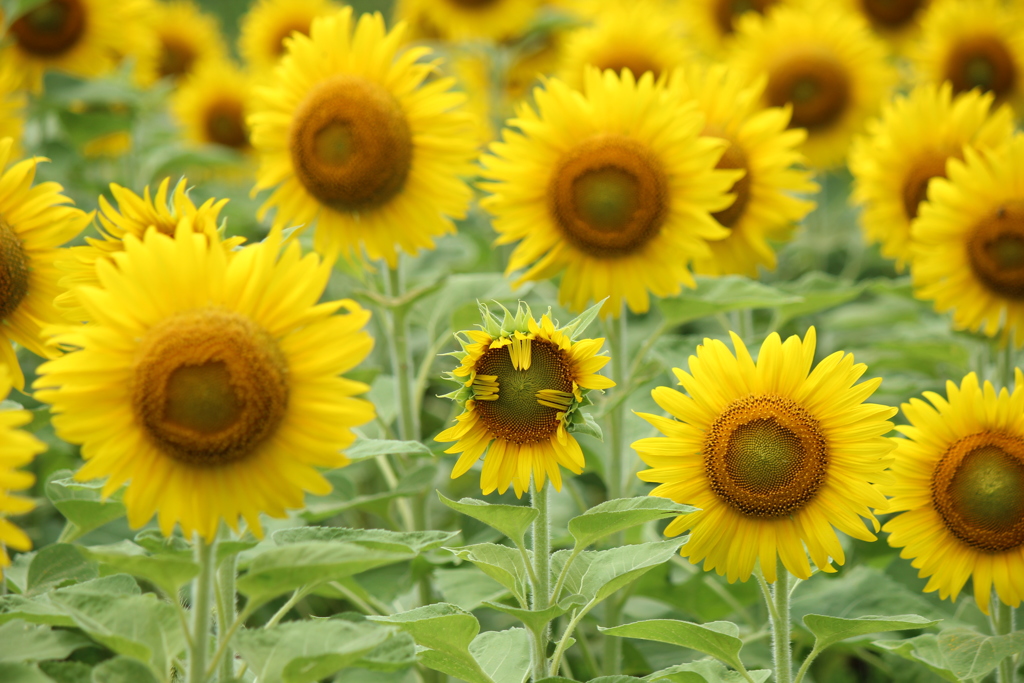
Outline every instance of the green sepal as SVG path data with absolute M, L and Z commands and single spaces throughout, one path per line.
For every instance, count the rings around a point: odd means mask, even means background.
M 578 336 L 582 334 L 598 315 L 601 309 L 608 297 L 605 297 L 582 313 L 560 329 L 565 334 L 570 337 L 571 340 L 575 340 Z

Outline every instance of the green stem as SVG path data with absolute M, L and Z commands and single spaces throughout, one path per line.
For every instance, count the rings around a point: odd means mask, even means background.
M 226 632 L 209 664 L 206 674 L 206 679 L 210 678 L 228 649 L 228 645 L 231 640 L 237 631 L 251 615 L 252 611 L 248 603 L 234 620 Z M 236 675 L 236 678 L 241 679 L 247 665 L 244 663 L 240 670 Z
M 219 681 L 228 681 L 234 679 L 234 656 L 226 639 L 228 633 L 236 618 L 236 575 L 237 555 L 233 554 L 225 559 L 217 571 L 217 626 L 218 634 L 221 640 L 217 650 L 224 650 L 220 663 Z
M 994 356 L 995 368 L 995 375 L 994 380 L 997 392 L 1002 386 L 1012 391 L 1013 387 L 1015 370 L 1015 350 L 1013 345 L 1008 339 L 1002 347 L 998 340 L 992 340 L 992 351 Z
M 395 376 L 399 413 L 399 432 L 402 440 L 419 440 L 419 428 L 412 391 L 412 366 L 408 343 L 408 331 L 407 310 L 405 304 L 387 308 L 390 324 L 390 333 L 388 337 L 388 347 L 392 370 Z M 400 266 L 393 268 L 388 267 L 388 294 L 393 298 L 399 297 L 403 290 Z
M 196 533 L 194 540 L 194 546 L 196 561 L 200 568 L 200 574 L 193 580 L 192 599 L 192 613 L 193 621 L 191 650 L 189 654 L 189 670 L 188 683 L 205 683 L 211 612 L 211 599 L 213 591 L 216 539 L 209 544 Z
M 775 683 L 792 683 L 791 627 L 790 622 L 790 591 L 788 571 L 777 560 L 776 571 L 777 579 L 771 589 L 758 571 L 758 578 L 769 610 L 772 635 L 772 642 L 775 678 Z
M 550 527 L 547 483 L 538 489 L 535 483 L 531 483 L 531 501 L 538 514 L 533 523 L 532 534 L 532 545 L 534 572 L 532 591 L 532 611 L 545 611 L 550 605 Z M 533 681 L 543 679 L 547 674 L 547 644 L 549 637 L 549 631 L 546 627 L 543 632 L 534 636 Z
M 1013 632 L 1015 627 L 1014 620 L 1013 608 L 1003 602 L 993 590 L 990 620 L 994 635 L 1005 635 Z M 997 681 L 999 683 L 1014 683 L 1015 675 L 1014 658 L 1008 655 L 999 663 Z
M 548 675 L 552 676 L 556 676 L 562 658 L 572 634 L 575 630 L 578 624 L 589 610 L 583 607 L 577 610 L 573 617 L 567 625 L 563 634 L 557 645 L 552 658 Z

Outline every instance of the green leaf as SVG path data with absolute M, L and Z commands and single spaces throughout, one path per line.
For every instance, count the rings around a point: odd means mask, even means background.
M 686 291 L 679 297 L 657 300 L 666 325 L 672 327 L 711 315 L 735 310 L 769 308 L 801 302 L 802 297 L 789 294 L 745 277 L 732 275 L 714 278 L 696 276 L 697 286 L 696 290 Z
M 909 661 L 923 665 L 930 671 L 943 679 L 952 683 L 960 683 L 960 678 L 951 671 L 945 661 L 939 648 L 937 635 L 933 634 L 925 634 L 917 637 L 901 640 L 874 641 L 873 646 L 891 652 Z
M 351 460 L 355 461 L 383 455 L 395 454 L 408 455 L 432 455 L 431 450 L 421 442 L 415 441 L 387 440 L 358 438 L 354 444 L 345 451 L 345 455 Z
M 811 613 L 846 618 L 852 618 L 888 612 L 895 612 L 903 614 L 919 614 L 929 618 L 941 618 L 945 615 L 931 603 L 917 590 L 912 589 L 875 568 L 863 566 L 856 566 L 834 577 L 827 575 L 816 576 L 815 581 L 805 582 L 794 595 L 791 610 L 794 621 Z
M 190 544 L 179 536 L 166 537 L 156 529 L 148 529 L 140 532 L 134 537 L 134 542 L 154 555 L 163 555 L 168 554 L 188 558 L 192 558 L 194 554 Z M 228 541 L 217 543 L 219 547 Z
M 0 626 L 0 662 L 28 662 L 52 659 L 64 659 L 77 649 L 92 644 L 88 639 L 72 631 L 52 630 L 48 627 L 29 624 L 21 621 L 13 621 Z
M 527 605 L 529 574 L 520 552 L 507 546 L 485 543 L 455 548 L 446 548 L 452 553 L 462 560 L 471 562 L 488 576 L 507 588 L 522 605 Z
M 746 683 L 746 680 L 741 673 L 728 669 L 718 661 L 707 659 L 699 661 L 677 665 L 655 672 L 644 677 L 643 681 L 669 681 L 673 683 Z M 755 683 L 763 683 L 771 677 L 771 670 L 760 669 L 746 672 Z
M 439 568 L 434 570 L 433 577 L 439 592 L 444 601 L 455 605 L 466 611 L 472 611 L 489 602 L 504 599 L 510 595 L 508 590 L 473 566 L 466 565 L 461 567 L 452 569 Z
M 75 627 L 75 622 L 65 612 L 61 606 L 54 604 L 51 597 L 69 594 L 89 594 L 113 596 L 122 595 L 140 595 L 141 591 L 133 578 L 126 575 L 115 575 L 72 585 L 62 589 L 32 597 L 17 595 L 0 596 L 0 625 L 17 618 L 31 623 L 65 627 Z
M 853 637 L 882 632 L 924 628 L 937 624 L 938 620 L 929 620 L 918 615 L 876 616 L 866 616 L 849 619 L 813 614 L 803 617 L 803 623 L 816 639 L 813 649 L 820 651 L 837 642 Z
M 498 632 L 490 631 L 479 634 L 469 646 L 469 652 L 495 683 L 523 683 L 529 678 L 531 662 L 531 640 L 528 632 L 520 627 Z
M 101 663 L 94 668 L 92 675 L 92 683 L 159 683 L 161 679 L 156 677 L 150 669 L 139 661 L 122 656 L 118 656 Z
M 39 663 L 39 669 L 49 677 L 56 683 L 92 683 L 92 667 L 82 662 L 74 661 L 48 661 Z
M 27 593 L 39 593 L 59 586 L 93 579 L 99 576 L 98 565 L 86 558 L 79 547 L 66 543 L 58 543 L 44 547 L 35 554 L 29 567 L 27 579 Z
M 568 594 L 579 593 L 593 606 L 651 569 L 668 560 L 676 553 L 683 543 L 684 539 L 671 539 L 666 541 L 629 545 L 602 551 L 586 551 L 579 553 L 568 572 L 564 587 Z M 562 550 L 552 555 L 552 571 L 557 576 L 570 555 L 570 551 Z
M 485 606 L 510 615 L 520 620 L 529 629 L 535 633 L 541 633 L 552 620 L 578 606 L 586 604 L 586 599 L 581 596 L 575 594 L 562 599 L 558 604 L 552 605 L 545 610 L 539 611 L 517 608 L 499 603 L 489 602 L 484 603 Z
M 581 434 L 590 436 L 600 441 L 603 441 L 603 431 L 601 427 L 588 412 L 578 411 L 573 413 L 574 421 L 569 424 L 567 431 L 574 434 Z M 577 415 L 582 421 L 576 421 Z
M 677 503 L 665 498 L 650 496 L 610 500 L 589 509 L 585 513 L 570 520 L 568 527 L 570 533 L 576 541 L 576 548 L 581 549 L 617 532 L 652 521 L 693 512 L 695 508 Z
M 457 502 L 450 500 L 438 491 L 438 495 L 442 503 L 456 511 L 478 520 L 497 530 L 514 542 L 517 546 L 525 547 L 525 534 L 538 514 L 537 510 L 533 507 L 492 504 L 480 500 L 469 498 L 464 498 Z
M 128 574 L 150 581 L 170 596 L 176 596 L 178 590 L 199 573 L 199 566 L 187 558 L 168 554 L 156 557 L 147 556 L 141 547 L 129 541 L 123 541 L 118 544 L 110 546 L 95 546 L 82 549 L 84 553 L 94 561 L 101 563 L 101 569 L 108 573 L 114 572 Z
M 657 619 L 632 623 L 610 628 L 598 627 L 601 632 L 614 636 L 635 638 L 667 643 L 694 650 L 713 657 L 740 671 L 744 670 L 739 654 L 744 642 L 738 637 L 739 629 L 734 623 L 722 621 L 709 623 L 701 625 L 682 621 L 663 619 Z
M 70 470 L 61 470 L 53 474 L 45 486 L 45 494 L 73 528 L 63 534 L 63 538 L 69 541 L 77 539 L 89 532 L 125 515 L 125 508 L 116 495 L 104 500 L 101 495 L 102 482 L 79 482 L 72 479 Z
M 440 547 L 457 536 L 460 532 L 436 531 L 398 532 L 382 529 L 372 529 L 329 527 L 300 527 L 276 531 L 272 537 L 275 543 L 282 545 L 312 541 L 344 542 L 357 544 L 366 548 L 402 553 L 410 553 L 417 554 Z
M 966 628 L 957 628 L 941 631 L 937 637 L 938 647 L 944 661 L 952 673 L 962 679 L 969 679 L 982 677 L 994 670 L 1005 657 L 1019 654 L 1024 651 L 1024 631 L 1018 631 L 1010 634 L 997 636 L 987 636 Z
M 411 559 L 416 553 L 377 550 L 350 543 L 320 541 L 299 543 L 270 549 L 257 556 L 250 562 L 247 573 L 237 580 L 238 591 L 244 594 L 256 605 L 262 604 L 274 597 L 301 587 L 342 578 L 378 567 Z
M 813 271 L 805 274 L 796 281 L 777 284 L 779 290 L 800 297 L 800 301 L 784 304 L 778 307 L 778 315 L 774 327 L 779 328 L 792 319 L 826 310 L 858 298 L 871 283 L 871 281 L 852 282 L 818 271 Z
M 4 683 L 54 683 L 52 679 L 43 673 L 35 664 L 31 664 L 7 662 L 2 662 L 0 665 L 0 680 Z
M 236 636 L 233 643 L 261 683 L 309 683 L 318 681 L 354 664 L 387 641 L 394 630 L 369 622 L 355 623 L 337 619 L 319 619 L 311 621 L 296 621 L 279 624 L 269 629 L 243 631 Z
M 403 670 L 415 665 L 417 661 L 415 640 L 407 633 L 401 632 L 393 635 L 387 640 L 362 657 L 356 664 L 359 667 L 379 671 L 391 672 Z
M 352 482 L 347 479 L 347 475 L 340 471 L 329 472 L 325 474 L 334 487 L 334 491 L 326 497 L 310 497 L 305 508 L 299 515 L 308 522 L 319 522 L 352 509 L 366 510 L 386 518 L 388 512 L 388 508 L 392 499 L 420 494 L 433 487 L 436 470 L 436 465 L 432 463 L 422 466 L 403 476 L 394 489 L 366 495 L 356 495 Z

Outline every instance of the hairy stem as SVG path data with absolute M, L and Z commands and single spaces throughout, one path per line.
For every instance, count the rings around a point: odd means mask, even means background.
M 788 571 L 777 561 L 776 572 L 776 583 L 770 588 L 758 571 L 758 577 L 769 611 L 772 636 L 772 645 L 775 679 L 775 683 L 791 683 L 792 677 L 791 629 L 790 622 L 790 587 Z
M 204 683 L 207 678 L 206 671 L 209 637 L 215 564 L 216 541 L 208 543 L 196 533 L 194 537 L 194 547 L 196 561 L 200 568 L 200 574 L 193 580 L 192 599 L 192 615 L 193 621 L 191 637 L 191 649 L 189 655 L 189 668 L 188 683 Z
M 532 536 L 532 546 L 534 571 L 532 591 L 532 611 L 543 611 L 549 607 L 550 599 L 550 535 L 548 501 L 548 487 L 546 483 L 538 489 L 535 483 L 531 485 L 531 501 L 538 514 L 533 523 Z M 535 636 L 533 663 L 533 681 L 543 679 L 547 674 L 547 644 L 549 637 L 548 627 L 543 632 Z
M 1013 608 L 1003 602 L 993 590 L 990 619 L 994 635 L 1005 635 L 1014 632 L 1014 619 Z M 997 678 L 998 683 L 1014 683 L 1015 675 L 1014 657 L 1008 656 L 999 663 Z
M 227 635 L 236 618 L 236 577 L 237 555 L 233 554 L 225 559 L 217 571 L 217 629 L 220 640 L 218 650 L 224 649 L 220 663 L 219 680 L 228 681 L 234 678 L 234 655 L 227 641 Z

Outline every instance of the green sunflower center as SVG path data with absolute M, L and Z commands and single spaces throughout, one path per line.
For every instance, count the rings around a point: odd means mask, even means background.
M 738 145 L 730 141 L 729 145 L 716 166 L 719 169 L 741 169 L 745 171 L 745 175 L 735 182 L 730 192 L 735 194 L 736 198 L 730 206 L 711 215 L 722 225 L 732 228 L 744 215 L 751 196 L 751 176 L 746 155 Z M 717 133 L 707 132 L 711 134 L 720 137 Z
M 236 99 L 223 99 L 212 104 L 206 112 L 205 123 L 205 129 L 208 139 L 214 143 L 237 149 L 242 149 L 248 147 L 248 137 L 244 120 L 244 111 L 242 102 Z
M 158 73 L 161 78 L 166 77 L 178 79 L 190 73 L 198 56 L 193 46 L 175 36 L 161 36 L 161 50 L 158 65 Z
M 1016 300 L 1024 300 L 1024 201 L 1015 201 L 1007 203 L 977 226 L 967 242 L 967 254 L 970 265 L 976 277 L 992 291 L 1000 296 Z
M 774 395 L 758 395 L 736 400 L 723 411 L 707 431 L 703 448 L 705 469 L 712 489 L 720 498 L 737 510 L 749 516 L 770 518 L 792 514 L 812 500 L 825 481 L 828 465 L 828 448 L 819 423 L 807 410 L 791 399 Z
M 80 0 L 49 0 L 27 12 L 13 23 L 10 29 L 20 47 L 27 52 L 42 57 L 54 57 L 62 54 L 76 45 L 85 31 L 86 25 L 85 10 Z
M 967 545 L 988 552 L 1001 552 L 1024 546 L 1024 442 L 1021 438 L 996 432 L 984 432 L 960 439 L 946 450 L 935 469 L 932 485 L 932 498 L 937 511 L 951 533 Z
M 790 126 L 806 128 L 812 131 L 828 127 L 836 122 L 848 108 L 851 95 L 850 78 L 846 68 L 830 53 L 822 51 L 811 51 L 792 55 L 781 60 L 770 69 L 766 97 L 772 106 L 792 105 L 792 115 Z
M 873 22 L 890 29 L 896 29 L 913 20 L 918 12 L 925 5 L 924 0 L 861 0 L 861 5 L 864 12 Z
M 953 47 L 947 58 L 944 72 L 946 79 L 950 80 L 956 93 L 965 92 L 977 88 L 983 91 L 993 92 L 997 98 L 1005 98 L 1015 87 L 1017 77 L 1017 67 L 1009 47 L 1002 38 L 996 35 L 978 35 L 962 40 Z
M 556 345 L 546 340 L 535 339 L 531 340 L 514 340 L 512 344 L 486 351 L 477 362 L 475 368 L 480 386 L 475 386 L 475 410 L 490 433 L 494 437 L 518 444 L 526 444 L 547 441 L 556 433 L 562 419 L 559 415 L 571 404 L 573 376 L 570 362 Z
M 151 328 L 142 341 L 135 366 L 132 389 L 133 411 L 152 442 L 169 457 L 196 466 L 217 466 L 245 459 L 253 454 L 257 447 L 275 432 L 286 412 L 288 401 L 287 369 L 281 352 L 267 333 L 248 318 L 237 313 L 215 309 L 205 309 L 175 314 Z
M 403 189 L 411 167 L 413 154 L 412 135 L 405 112 L 394 96 L 383 87 L 364 78 L 350 75 L 336 75 L 312 88 L 295 112 L 290 133 L 291 156 L 296 177 L 311 195 L 324 204 L 339 211 L 352 212 L 369 209 L 385 204 Z
M 945 177 L 947 156 L 938 154 L 922 159 L 910 168 L 905 178 L 902 194 L 904 212 L 908 220 L 914 220 L 917 216 L 921 203 L 927 200 L 928 184 L 933 177 Z
M 29 287 L 29 259 L 16 232 L 0 217 L 0 321 L 8 319 L 18 308 L 27 295 Z
M 735 19 L 748 12 L 753 11 L 763 14 L 768 7 L 778 0 L 718 0 L 714 7 L 714 17 L 719 30 L 724 34 L 732 34 L 735 29 Z
M 626 137 L 613 135 L 599 135 L 586 140 L 564 154 L 551 175 L 548 191 L 549 211 L 567 240 L 583 252 L 599 258 L 610 258 L 626 256 L 639 250 L 659 232 L 669 208 L 667 180 L 659 160 L 642 144 Z

